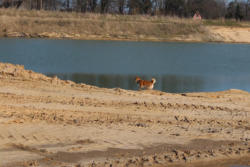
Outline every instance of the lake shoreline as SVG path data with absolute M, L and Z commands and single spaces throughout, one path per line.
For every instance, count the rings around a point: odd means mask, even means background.
M 199 34 L 180 37 L 181 36 L 177 36 L 170 38 L 161 38 L 151 37 L 147 38 L 133 37 L 135 36 L 129 37 L 119 37 L 121 38 L 115 37 L 100 36 L 94 35 L 89 35 L 79 34 L 75 35 L 64 33 L 59 33 L 55 32 L 49 33 L 44 32 L 46 33 L 37 34 L 39 33 L 30 34 L 22 32 L 9 32 L 8 34 L 4 34 L 0 35 L 0 38 L 10 38 L 31 39 L 42 39 L 73 40 L 86 40 L 107 41 L 118 41 L 139 42 L 166 42 L 187 43 L 215 43 L 236 44 L 250 44 L 250 37 L 249 39 L 245 39 L 234 37 L 229 37 L 225 35 L 221 35 L 222 31 L 218 32 L 218 30 L 215 34 L 212 29 L 213 34 L 213 38 L 209 39 L 206 36 Z M 241 30 L 231 30 L 231 28 L 221 27 L 219 28 L 225 29 L 223 28 L 229 29 L 233 32 L 231 33 L 239 34 L 239 32 L 241 36 L 247 36 L 248 34 L 244 32 L 242 34 Z M 246 28 L 246 31 L 248 31 L 250 36 L 250 28 Z M 220 36 L 220 38 L 215 37 L 216 36 Z M 231 38 L 229 39 L 224 39 L 226 38 Z
M 0 155 L 1 159 L 0 165 L 4 167 L 33 165 L 41 167 L 50 166 L 80 166 L 93 165 L 100 167 L 107 165 L 118 166 L 132 165 L 137 166 L 176 166 L 211 165 L 211 162 L 222 167 L 230 165 L 250 165 L 250 154 L 249 150 L 250 142 L 249 117 L 250 110 L 249 106 L 250 96 L 249 92 L 233 89 L 219 92 L 169 93 L 153 90 L 134 91 L 117 88 L 110 89 L 87 85 L 83 83 L 77 84 L 69 80 L 61 80 L 56 77 L 48 77 L 42 74 L 27 70 L 21 65 L 16 65 L 5 63 L 0 63 Z

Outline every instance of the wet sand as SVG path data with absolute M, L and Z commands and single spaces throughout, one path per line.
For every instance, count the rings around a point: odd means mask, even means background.
M 0 167 L 25 166 L 37 166 L 41 167 L 50 166 L 71 166 L 75 167 L 86 166 L 193 166 L 217 166 L 250 165 L 250 93 L 240 90 L 230 90 L 218 92 L 211 92 L 176 94 L 167 93 L 154 90 L 135 91 L 119 89 L 120 88 L 110 89 L 100 88 L 84 84 L 77 84 L 71 81 L 62 81 L 55 77 L 51 78 L 31 71 L 25 70 L 22 66 L 0 63 Z

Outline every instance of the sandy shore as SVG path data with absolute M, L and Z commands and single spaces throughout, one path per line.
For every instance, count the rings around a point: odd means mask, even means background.
M 50 78 L 34 72 L 26 70 L 21 66 L 0 63 L 0 167 L 35 166 L 44 167 L 51 166 L 55 167 L 106 166 L 195 166 L 227 166 L 236 164 L 250 165 L 250 93 L 239 90 L 229 90 L 220 92 L 202 93 L 171 94 L 158 91 L 134 91 L 119 89 L 105 89 L 83 84 L 76 84 L 70 81 L 63 81 L 56 78 Z

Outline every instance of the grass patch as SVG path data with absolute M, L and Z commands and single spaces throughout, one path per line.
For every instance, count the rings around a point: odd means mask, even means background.
M 234 27 L 250 27 L 250 23 L 245 21 L 237 21 L 234 19 L 218 19 L 216 20 L 203 20 L 203 24 L 209 26 L 219 26 Z

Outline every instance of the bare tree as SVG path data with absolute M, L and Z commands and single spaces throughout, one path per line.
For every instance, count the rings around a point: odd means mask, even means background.
M 245 5 L 245 15 L 246 19 L 250 19 L 249 15 L 249 11 L 250 7 L 249 8 L 250 4 L 250 0 L 247 0 L 246 4 Z
M 118 0 L 118 4 L 119 12 L 120 14 L 124 14 L 124 9 L 126 4 L 126 0 Z
M 109 6 L 110 0 L 102 0 L 100 1 L 101 5 L 100 3 L 101 9 L 101 13 L 107 13 L 108 12 L 108 8 Z
M 174 15 L 181 15 L 182 11 L 184 8 L 185 0 L 165 0 L 165 14 Z

